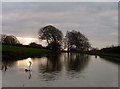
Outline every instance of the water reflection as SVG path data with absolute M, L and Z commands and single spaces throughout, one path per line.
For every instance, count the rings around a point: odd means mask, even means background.
M 37 86 L 35 87 L 48 86 L 54 86 L 52 87 L 61 86 L 63 87 L 74 86 L 82 87 L 87 86 L 96 86 L 94 87 L 103 86 L 116 86 L 113 84 L 117 84 L 117 74 L 118 68 L 117 70 L 117 65 L 113 63 L 103 59 L 106 59 L 104 58 L 97 57 L 95 56 L 91 56 L 83 54 L 75 53 L 64 53 L 56 55 L 51 55 L 39 58 L 29 58 L 21 60 L 13 61 L 4 60 L 3 63 L 3 67 L 0 68 L 3 70 L 3 86 L 8 86 L 6 87 L 13 86 L 22 87 L 20 86 L 29 87 Z M 30 65 L 32 71 L 25 71 L 25 68 L 28 68 Z M 32 64 L 29 63 L 31 62 Z M 89 82 L 90 81 L 92 82 Z
M 2 64 L 2 66 L 1 70 L 2 70 L 6 71 L 7 69 L 7 65 L 6 64 Z
M 59 74 L 62 68 L 62 64 L 61 59 L 60 60 L 61 55 L 49 55 L 51 56 L 47 56 L 46 58 L 41 59 L 41 62 L 39 62 L 39 66 L 40 78 L 42 75 L 42 79 L 46 80 L 44 81 L 49 81 L 58 79 Z
M 45 81 L 49 81 L 58 80 L 60 77 L 63 71 L 66 72 L 66 76 L 69 78 L 76 78 L 80 77 L 80 73 L 86 66 L 87 68 L 87 66 L 89 62 L 89 57 L 88 55 L 73 53 L 62 53 L 64 54 L 50 55 L 46 57 L 38 58 L 37 57 L 38 61 L 37 59 L 38 64 L 35 64 L 33 63 L 35 62 L 37 61 L 32 58 L 28 58 L 23 60 L 20 60 L 16 62 L 18 67 L 21 68 L 22 72 L 24 69 L 25 74 L 26 73 L 28 77 L 28 79 L 31 79 L 32 73 L 32 71 L 25 71 L 25 70 L 29 68 L 31 70 L 32 70 L 32 68 L 33 64 L 36 65 L 38 65 L 38 70 L 40 79 L 44 80 Z M 8 67 L 6 66 L 11 65 L 15 64 L 14 63 L 14 61 L 4 61 L 3 64 L 2 70 L 3 69 L 6 71 Z
M 105 61 L 117 64 L 120 64 L 119 59 L 120 58 L 115 57 L 117 58 L 115 58 L 108 56 L 98 56 L 104 60 L 107 60 Z
M 97 59 L 97 57 L 99 56 L 95 55 L 95 59 Z
M 12 61 L 6 59 L 5 58 L 3 62 L 2 60 L 2 63 L 1 70 L 6 71 L 10 68 L 8 67 L 13 67 L 15 63 L 15 61 L 10 60 Z
M 89 60 L 88 55 L 80 54 L 71 53 L 66 56 L 65 57 L 66 62 L 65 60 L 66 65 L 66 69 L 69 71 L 72 71 L 70 70 L 74 71 L 79 72 L 83 70 L 88 64 Z
M 67 54 L 65 57 L 64 55 L 65 59 L 64 57 L 65 61 L 66 59 L 65 64 L 67 72 L 67 76 L 71 78 L 78 78 L 81 76 L 79 75 L 82 70 L 87 67 L 87 66 L 89 62 L 89 56 L 87 55 L 82 54 L 70 53 L 71 54 Z
M 67 54 L 57 55 L 52 55 L 47 57 L 46 60 L 44 57 L 45 63 L 43 63 L 45 64 L 41 63 L 43 60 L 42 58 L 40 63 L 39 64 L 39 68 L 40 76 L 45 80 L 49 81 L 59 79 L 59 77 L 61 73 L 61 71 L 66 70 L 67 72 L 67 76 L 69 77 L 70 75 L 73 79 L 73 77 L 78 77 L 77 74 L 78 76 L 80 72 L 88 65 L 89 61 L 89 59 L 87 55 L 79 54 L 77 54 L 73 53 L 69 54 L 65 53 Z
M 28 76 L 28 79 L 31 79 L 32 77 L 32 71 L 27 71 L 29 72 L 26 72 Z

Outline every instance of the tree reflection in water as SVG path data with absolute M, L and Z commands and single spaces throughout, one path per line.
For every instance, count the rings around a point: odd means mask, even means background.
M 39 69 L 41 78 L 45 80 L 46 81 L 52 81 L 58 79 L 58 77 L 60 74 L 61 68 L 62 70 L 62 66 L 61 63 L 62 65 L 60 57 L 62 55 L 49 55 L 51 56 L 47 56 L 46 64 L 44 64 L 44 65 L 40 63 L 39 65 Z
M 2 61 L 2 63 L 1 70 L 6 71 L 10 68 L 8 67 L 10 67 L 14 66 L 15 62 L 16 61 L 11 60 L 3 59 L 5 61 Z
M 65 61 L 66 59 L 65 64 L 67 72 L 67 76 L 70 78 L 74 78 L 75 76 L 75 78 L 82 77 L 84 78 L 84 76 L 80 75 L 80 73 L 83 69 L 84 71 L 84 68 L 86 68 L 89 62 L 89 56 L 84 54 L 74 53 L 68 53 L 67 56 L 64 56 Z
M 46 57 L 38 58 L 37 57 L 38 67 L 39 71 L 38 69 L 40 79 L 44 81 L 52 81 L 60 79 L 61 75 L 62 76 L 66 78 L 77 78 L 82 76 L 80 75 L 82 70 L 86 67 L 87 67 L 87 66 L 89 62 L 89 56 L 84 54 L 74 53 L 60 53 L 62 54 L 50 55 Z M 11 67 L 15 65 L 18 61 L 14 61 L 10 60 L 11 61 L 5 60 L 4 60 L 2 64 L 3 64 L 2 68 L 0 69 L 3 69 L 5 71 L 9 69 L 9 67 Z M 19 62 L 23 64 L 19 66 L 17 65 L 19 67 L 24 67 L 22 66 L 26 65 L 26 60 L 30 58 L 27 58 L 27 59 L 19 61 Z M 32 73 L 31 75 L 31 71 L 26 73 L 28 73 L 28 78 L 31 79 Z M 33 60 L 33 64 L 34 64 L 33 66 L 36 70 L 37 66 L 36 68 L 34 63 L 36 61 L 34 60 Z M 23 69 L 22 69 L 23 72 L 25 70 Z M 34 69 L 31 70 L 34 71 Z M 20 71 L 21 71 L 21 70 L 17 70 Z
M 65 67 L 65 71 L 64 71 L 66 74 L 68 78 L 81 77 L 79 76 L 81 71 L 88 65 L 89 61 L 89 56 L 84 54 L 68 53 L 70 54 L 66 53 L 67 54 L 63 53 L 65 54 L 54 55 L 48 56 L 45 64 L 44 65 L 40 63 L 39 66 L 40 78 L 41 78 L 46 81 L 52 81 L 58 79 L 60 75 L 61 77 L 62 73 L 61 73 L 64 69 Z

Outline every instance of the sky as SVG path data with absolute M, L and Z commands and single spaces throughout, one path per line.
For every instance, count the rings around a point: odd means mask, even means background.
M 85 35 L 89 40 L 93 48 L 94 47 L 100 48 L 107 47 L 113 45 L 117 45 L 118 43 L 118 3 L 116 2 L 3 2 L 2 7 L 2 32 L 3 34 L 12 35 L 16 36 L 20 41 L 22 43 L 27 44 L 31 42 L 35 42 L 39 43 L 43 45 L 46 45 L 46 41 L 44 41 L 38 40 L 38 32 L 40 28 L 48 25 L 52 25 L 59 29 L 60 30 L 65 34 L 67 30 L 69 31 L 74 30 L 79 31 Z
M 119 0 L 49 0 L 49 2 L 119 2 Z M 0 0 L 3 2 L 48 2 L 48 0 Z

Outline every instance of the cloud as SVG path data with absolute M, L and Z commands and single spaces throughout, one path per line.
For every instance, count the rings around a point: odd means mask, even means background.
M 45 40 L 40 40 L 36 38 L 29 38 L 17 37 L 17 38 L 20 42 L 21 43 L 27 45 L 28 45 L 32 42 L 35 42 L 42 45 L 42 46 L 46 46 L 47 45 Z
M 59 29 L 65 34 L 67 30 L 76 30 L 81 32 L 87 36 L 92 44 L 93 47 L 99 47 L 99 48 L 108 46 L 113 44 L 117 45 L 118 31 L 118 8 L 117 3 L 99 3 L 82 3 L 84 2 L 78 3 L 72 3 L 74 2 L 68 3 L 43 3 L 39 2 L 39 3 L 28 2 L 28 3 L 23 2 L 21 3 L 3 3 L 3 33 L 8 34 L 12 34 L 18 37 L 28 37 L 28 36 L 32 38 L 32 37 L 37 39 L 38 35 L 38 31 L 40 28 L 45 26 L 51 24 L 58 28 Z
M 75 1 L 71 0 L 56 0 L 58 1 L 54 0 L 49 0 L 49 2 L 119 2 L 119 0 L 73 0 Z M 48 0 L 24 0 L 26 1 L 22 0 L 5 0 L 2 2 L 48 2 Z

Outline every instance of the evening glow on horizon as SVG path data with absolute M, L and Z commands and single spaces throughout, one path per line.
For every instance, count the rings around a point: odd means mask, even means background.
M 38 43 L 36 44 L 41 44 L 43 46 L 47 46 L 47 44 L 46 40 L 41 40 L 37 38 L 27 37 L 17 37 L 17 38 L 20 42 L 21 44 L 28 45 L 33 42 Z
M 20 42 L 21 44 L 28 45 L 32 42 L 36 42 L 36 39 L 31 37 L 27 38 L 21 37 L 17 37 L 17 38 Z
M 27 45 L 28 45 L 32 42 L 33 38 L 23 38 L 25 39 L 25 43 L 22 44 Z

